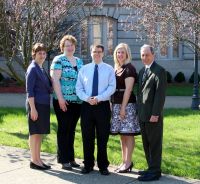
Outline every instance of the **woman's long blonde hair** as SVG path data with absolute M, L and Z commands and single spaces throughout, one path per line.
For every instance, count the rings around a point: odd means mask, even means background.
M 126 59 L 125 64 L 130 63 L 132 59 L 131 55 L 131 51 L 129 46 L 127 46 L 129 45 L 125 43 L 121 43 L 117 45 L 115 49 L 113 54 L 114 60 L 114 65 L 115 69 L 119 68 L 120 66 L 119 62 L 117 58 L 117 50 L 122 48 L 125 49 L 126 53 Z

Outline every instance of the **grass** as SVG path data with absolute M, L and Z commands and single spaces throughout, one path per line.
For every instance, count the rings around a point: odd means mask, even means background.
M 185 83 L 176 84 L 172 83 L 170 84 L 168 84 L 166 93 L 168 97 L 169 96 L 192 96 L 193 94 L 193 84 Z
M 189 109 L 168 109 L 163 113 L 165 114 L 164 127 L 163 155 L 162 169 L 164 173 L 192 178 L 200 179 L 200 115 L 199 111 L 193 111 Z M 24 109 L 16 108 L 0 108 L 0 145 L 5 145 L 24 148 L 28 148 L 27 140 L 28 138 L 28 130 L 26 116 Z M 56 153 L 56 135 L 57 125 L 55 116 L 52 111 L 51 118 L 51 134 L 45 137 L 42 146 L 42 151 L 52 153 Z M 111 164 L 118 165 L 121 161 L 121 152 L 119 140 L 119 136 L 110 136 L 108 147 L 108 153 Z M 133 156 L 133 160 L 135 164 L 134 168 L 141 169 L 146 168 L 146 163 L 142 146 L 141 136 L 136 136 L 136 145 L 135 150 Z M 82 147 L 82 142 L 80 124 L 78 124 L 76 131 L 75 149 L 75 153 L 77 158 L 83 158 Z
M 166 95 L 169 96 L 192 96 L 193 94 L 193 84 L 187 83 L 168 83 L 167 86 Z M 134 93 L 137 94 L 137 83 L 136 86 L 134 88 Z M 200 96 L 200 93 L 199 94 Z

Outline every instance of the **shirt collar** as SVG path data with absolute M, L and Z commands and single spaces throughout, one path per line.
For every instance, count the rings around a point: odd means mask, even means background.
M 154 60 L 151 64 L 147 65 L 145 65 L 145 68 L 150 68 L 154 62 Z
M 101 62 L 96 65 L 100 66 L 104 63 L 103 62 L 102 60 Z M 93 61 L 91 62 L 95 65 L 97 64 Z

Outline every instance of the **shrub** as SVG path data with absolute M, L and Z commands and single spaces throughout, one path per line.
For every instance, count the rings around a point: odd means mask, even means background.
M 178 72 L 175 77 L 174 80 L 174 81 L 179 83 L 184 82 L 185 82 L 185 78 L 184 73 L 180 72 Z
M 166 71 L 167 78 L 167 82 L 170 83 L 172 82 L 172 76 L 170 72 L 168 71 Z
M 189 83 L 194 83 L 194 72 L 193 72 L 189 79 Z M 198 73 L 198 81 L 200 81 L 200 75 Z
M 4 78 L 4 77 L 0 72 L 0 80 L 1 82 Z

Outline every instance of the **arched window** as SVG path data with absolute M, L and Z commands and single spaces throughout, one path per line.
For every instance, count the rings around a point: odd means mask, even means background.
M 104 53 L 106 58 L 108 58 L 112 57 L 113 52 L 116 45 L 116 39 L 117 35 L 116 34 L 117 30 L 116 25 L 116 20 L 112 18 L 104 16 L 90 16 L 85 19 L 82 26 L 81 37 L 81 54 L 83 58 L 88 58 L 90 55 L 90 45 L 93 44 L 103 44 L 105 48 L 105 52 Z

